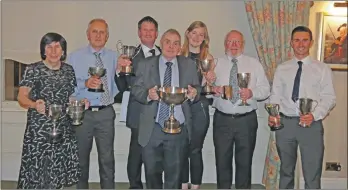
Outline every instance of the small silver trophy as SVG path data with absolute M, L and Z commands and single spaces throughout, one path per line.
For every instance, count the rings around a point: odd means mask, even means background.
M 170 111 L 171 113 L 169 119 L 165 122 L 163 130 L 163 132 L 171 134 L 176 134 L 181 132 L 180 122 L 176 120 L 174 116 L 174 107 L 175 105 L 179 105 L 183 103 L 188 99 L 187 96 L 187 89 L 183 88 L 175 87 L 160 87 L 157 91 L 158 94 L 160 98 L 160 101 L 162 101 L 167 104 L 170 105 Z
M 314 100 L 310 98 L 300 98 L 298 99 L 299 103 L 299 107 L 298 107 L 300 111 L 301 115 L 305 115 L 310 113 L 314 111 L 318 104 L 318 101 Z M 299 125 L 303 127 L 310 127 L 300 122 Z M 317 103 L 316 104 L 313 108 L 313 102 Z
M 57 122 L 60 117 L 62 113 L 62 105 L 54 104 L 53 104 L 49 106 L 49 116 L 52 121 L 53 125 L 53 127 L 51 131 L 49 133 L 50 137 L 54 140 L 56 140 L 61 136 L 61 132 L 57 129 Z
M 99 79 L 105 75 L 106 74 L 106 70 L 105 68 L 97 67 L 89 67 L 88 73 L 92 76 L 93 76 Z M 103 86 L 102 82 L 97 88 L 93 89 L 89 88 L 88 91 L 93 92 L 104 92 Z
M 213 71 L 217 64 L 217 61 L 215 61 L 215 64 L 213 59 L 203 59 L 205 60 L 196 59 L 196 63 L 198 63 L 198 66 L 203 76 L 206 77 L 206 75 L 209 71 Z M 203 95 L 207 95 L 214 94 L 216 93 L 212 90 L 212 84 L 206 82 L 203 87 L 202 90 L 201 94 Z M 216 58 L 215 60 L 217 60 Z
M 283 128 L 284 126 L 281 122 L 280 118 L 279 120 L 278 118 L 280 114 L 279 109 L 279 104 L 266 103 L 265 106 L 265 108 L 269 115 L 275 118 L 274 123 L 274 125 L 272 126 L 270 126 L 270 130 L 273 131 L 275 131 Z
M 248 87 L 250 80 L 251 74 L 249 73 L 237 73 L 237 77 L 239 88 L 248 88 Z M 251 104 L 248 104 L 246 100 L 242 100 L 242 103 L 238 106 L 248 106 Z
M 84 116 L 85 110 L 85 103 L 82 101 L 74 100 L 70 100 L 68 104 L 67 110 L 66 110 L 69 116 L 72 120 L 72 125 L 77 126 L 81 125 Z
M 122 40 L 118 40 L 117 45 L 116 43 L 117 50 L 119 53 L 126 56 L 126 59 L 129 59 L 130 61 L 141 51 L 136 52 L 136 46 L 133 46 L 123 45 L 124 44 L 120 41 Z M 123 76 L 126 75 L 130 75 L 134 76 L 133 68 L 132 64 L 128 66 L 123 66 L 121 67 L 119 75 Z

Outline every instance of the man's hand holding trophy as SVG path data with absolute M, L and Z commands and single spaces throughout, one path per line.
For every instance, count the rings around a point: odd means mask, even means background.
M 185 101 L 190 100 L 192 101 L 196 96 L 197 94 L 197 90 L 193 87 L 189 85 L 188 86 L 187 88 L 173 87 L 174 86 L 165 87 L 161 87 L 153 86 L 155 87 L 149 89 L 148 92 L 148 100 L 159 101 L 163 102 L 165 105 L 170 106 L 170 114 L 169 119 L 165 121 L 164 126 L 162 130 L 166 133 L 173 134 L 177 134 L 181 132 L 181 129 L 179 121 L 174 117 L 174 108 L 176 105 L 180 105 L 184 103 Z

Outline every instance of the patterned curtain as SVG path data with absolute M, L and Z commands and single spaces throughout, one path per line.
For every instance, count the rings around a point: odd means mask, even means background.
M 301 25 L 308 26 L 310 9 L 312 2 L 308 1 L 273 1 L 260 0 L 256 1 L 249 1 L 245 2 L 245 5 L 249 23 L 259 59 L 264 68 L 271 85 L 273 80 L 273 76 L 277 65 L 292 58 L 292 52 L 290 44 L 291 32 L 295 27 Z M 267 187 L 265 188 L 274 190 L 279 189 L 279 176 L 280 160 L 276 148 L 274 132 L 271 131 L 265 163 L 265 166 L 263 176 L 263 184 Z

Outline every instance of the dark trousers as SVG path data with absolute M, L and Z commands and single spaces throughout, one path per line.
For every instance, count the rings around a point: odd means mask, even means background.
M 245 115 L 232 117 L 232 115 L 226 114 L 216 110 L 214 115 L 213 126 L 213 140 L 215 148 L 215 153 L 217 177 L 217 189 L 230 189 L 232 185 L 233 170 L 232 166 L 233 152 L 233 148 L 235 148 L 235 167 L 236 165 L 235 187 L 238 189 L 251 189 L 251 179 L 252 161 L 256 140 L 258 124 L 257 119 L 257 115 L 255 111 L 250 112 Z
M 192 112 L 192 135 L 190 144 L 187 148 L 182 171 L 182 183 L 189 183 L 189 175 L 191 178 L 191 184 L 197 185 L 201 185 L 202 183 L 203 170 L 204 166 L 203 165 L 202 150 L 204 142 L 209 126 L 210 122 L 209 109 L 209 104 L 204 104 L 201 101 L 191 106 Z
M 146 188 L 149 189 L 181 189 L 181 170 L 183 162 L 185 148 L 188 144 L 188 136 L 187 129 L 182 125 L 182 132 L 178 134 L 167 134 L 163 132 L 159 124 L 155 124 L 151 137 L 147 145 L 143 149 L 143 155 L 142 153 L 145 168 Z M 164 171 L 164 183 L 163 185 L 162 174 Z
M 115 189 L 115 170 L 114 147 L 114 137 L 115 133 L 114 122 L 116 116 L 114 110 L 112 106 L 109 106 L 101 110 L 97 111 L 86 110 L 83 121 L 83 125 L 76 127 L 76 133 L 78 144 L 79 155 L 81 172 L 81 176 L 77 185 L 77 189 L 88 189 L 89 170 L 90 160 L 90 153 L 92 148 L 93 138 L 94 136 L 95 138 L 98 155 L 99 170 L 100 180 L 100 184 L 102 189 Z
M 297 151 L 299 145 L 301 156 L 302 169 L 305 182 L 305 189 L 321 189 L 321 182 L 322 168 L 324 149 L 324 142 L 323 137 L 324 131 L 322 121 L 314 121 L 309 128 L 304 128 L 299 126 L 299 118 L 282 116 L 281 120 L 284 125 L 283 129 L 276 131 L 276 144 L 278 153 L 281 161 L 280 170 L 280 174 L 279 189 L 294 189 L 294 183 L 295 169 L 297 158 Z
M 131 136 L 129 150 L 127 166 L 127 172 L 130 185 L 129 189 L 143 189 L 143 185 L 141 180 L 141 176 L 142 162 L 143 164 L 142 157 L 142 148 L 140 144 L 139 146 L 138 140 L 138 136 L 139 132 L 138 128 L 131 128 Z

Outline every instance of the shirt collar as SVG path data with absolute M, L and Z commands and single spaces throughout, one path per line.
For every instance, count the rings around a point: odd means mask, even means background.
M 243 54 L 238 55 L 240 56 L 234 57 L 230 56 L 226 54 L 227 59 L 231 62 L 233 58 L 237 59 L 239 62 L 240 60 L 243 56 Z
M 105 48 L 104 47 L 97 52 L 89 43 L 88 48 L 88 50 L 92 53 L 94 54 L 96 52 L 101 54 L 102 56 L 104 54 L 105 50 Z
M 308 56 L 304 58 L 301 60 L 300 60 L 295 57 L 294 56 L 294 60 L 297 64 L 299 62 L 297 61 L 302 61 L 303 64 L 310 64 L 312 61 L 311 57 L 308 55 Z
M 154 44 L 152 48 L 150 48 L 143 44 L 141 44 L 141 49 L 142 47 L 143 52 L 148 53 L 151 49 L 155 49 L 156 51 L 156 48 Z
M 176 57 L 174 58 L 170 61 L 168 61 L 162 54 L 160 57 L 161 63 L 162 61 L 165 65 L 166 62 L 172 62 L 173 64 L 173 66 L 177 64 L 177 58 Z

